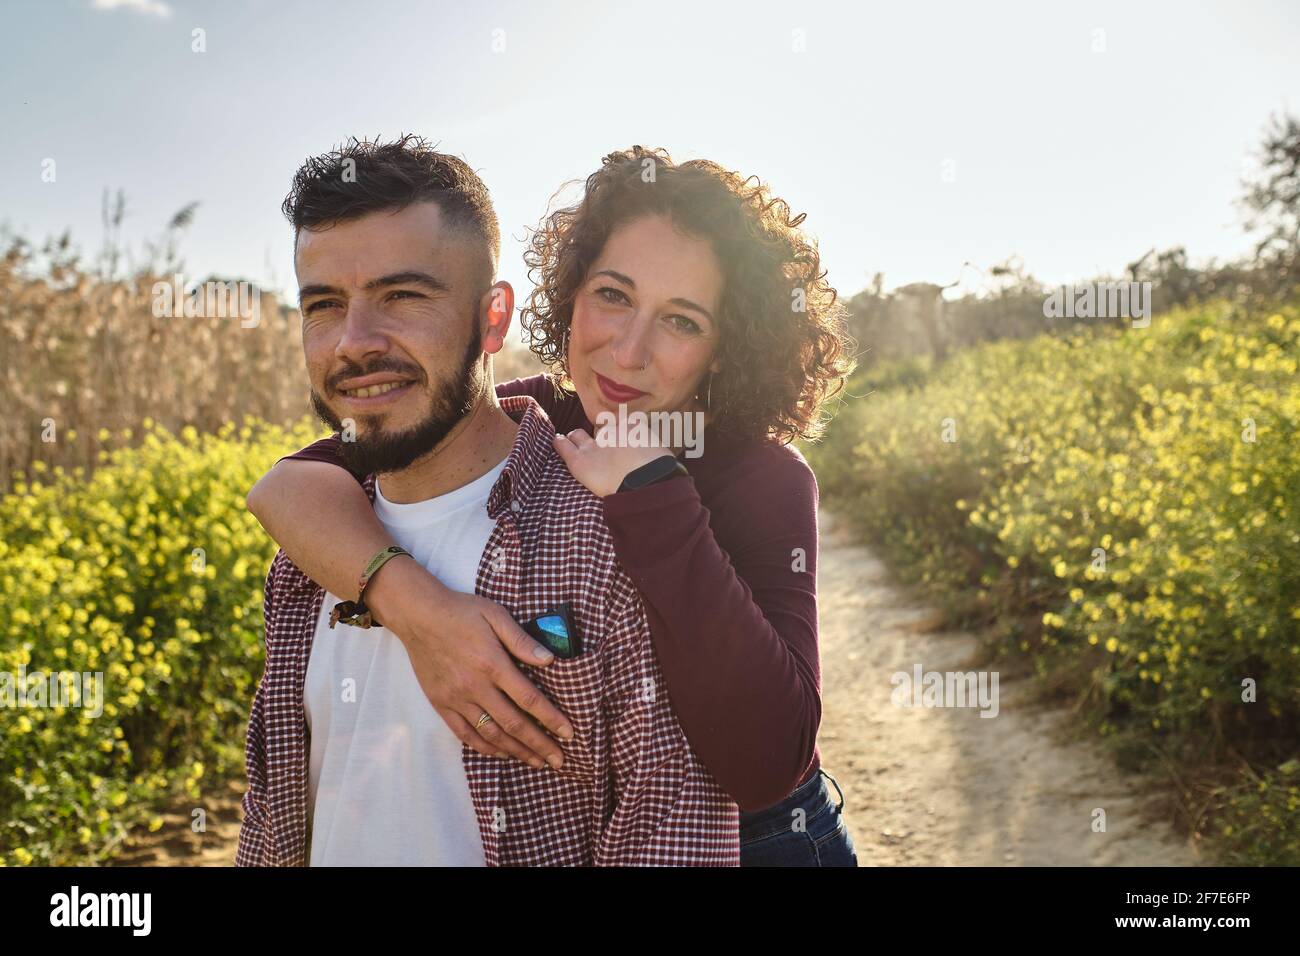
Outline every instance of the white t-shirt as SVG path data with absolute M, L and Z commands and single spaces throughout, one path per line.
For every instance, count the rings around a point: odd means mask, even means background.
M 305 682 L 304 703 L 310 734 L 308 810 L 312 825 L 310 866 L 484 866 L 484 854 L 462 761 L 462 745 L 432 706 L 420 686 L 402 642 L 386 628 L 328 627 L 329 613 L 339 598 L 327 593 L 317 623 Z M 374 512 L 393 538 L 450 589 L 473 593 L 479 562 L 494 525 L 486 510 L 487 497 L 505 467 L 506 459 L 477 480 L 441 496 L 410 504 L 395 504 L 384 498 L 377 480 Z

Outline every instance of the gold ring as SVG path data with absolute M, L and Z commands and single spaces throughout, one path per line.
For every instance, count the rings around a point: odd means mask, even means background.
M 492 717 L 486 712 L 482 712 L 474 728 L 476 731 L 486 723 L 492 720 Z

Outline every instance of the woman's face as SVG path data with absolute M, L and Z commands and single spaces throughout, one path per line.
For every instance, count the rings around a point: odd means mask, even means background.
M 653 214 L 616 227 L 577 293 L 570 330 L 568 360 L 571 378 L 590 422 L 605 411 L 616 414 L 621 403 L 631 411 L 688 411 L 704 410 L 693 398 L 706 385 L 710 371 L 718 371 L 718 315 L 723 287 L 722 269 L 709 242 L 678 233 L 668 217 Z

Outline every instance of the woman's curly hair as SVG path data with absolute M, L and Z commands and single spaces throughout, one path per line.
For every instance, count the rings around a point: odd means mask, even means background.
M 819 437 L 827 422 L 823 410 L 854 368 L 844 309 L 825 277 L 816 245 L 798 228 L 806 216 L 796 215 L 756 177 L 745 178 L 706 159 L 676 164 L 665 150 L 636 146 L 604 156 L 601 168 L 586 179 L 584 196 L 576 204 L 550 212 L 532 235 L 524 257 L 534 288 L 520 316 L 533 352 L 549 367 L 556 386 L 568 381 L 567 345 L 576 294 L 615 228 L 645 215 L 664 214 L 684 233 L 710 242 L 723 268 L 722 304 L 718 314 L 720 371 L 712 377 L 710 427 L 748 437 L 771 438 L 781 442 Z

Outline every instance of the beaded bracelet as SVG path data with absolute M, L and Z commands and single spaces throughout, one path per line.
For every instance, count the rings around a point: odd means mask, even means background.
M 329 627 L 333 629 L 338 622 L 361 628 L 382 627 L 365 605 L 364 596 L 367 585 L 380 568 L 389 560 L 399 555 L 411 556 L 407 550 L 395 545 L 386 548 L 375 554 L 367 564 L 359 580 L 359 598 L 355 601 L 344 601 L 337 603 L 331 611 Z

